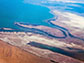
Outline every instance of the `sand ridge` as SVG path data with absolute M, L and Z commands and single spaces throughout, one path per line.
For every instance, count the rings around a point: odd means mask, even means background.
M 30 53 L 24 51 L 14 46 L 8 44 L 0 40 L 0 63 L 49 63 L 51 62 L 47 60 L 33 55 Z

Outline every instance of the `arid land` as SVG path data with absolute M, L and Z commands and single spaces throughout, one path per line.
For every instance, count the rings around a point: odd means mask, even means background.
M 78 51 L 81 50 L 84 50 L 84 47 L 83 46 L 72 43 L 70 44 L 64 42 L 60 42 L 60 41 L 55 39 L 49 38 L 39 34 L 36 34 L 28 32 L 29 33 L 21 32 L 0 32 L 0 39 L 7 43 L 11 44 L 12 45 L 20 48 L 35 55 L 40 57 L 50 59 L 48 60 L 53 60 L 54 62 L 63 63 L 63 62 L 66 63 L 83 63 L 83 62 L 79 60 L 78 61 L 79 57 L 77 57 L 81 55 L 81 59 L 82 58 L 84 57 L 80 54 L 76 52 Z M 56 50 L 50 49 L 48 48 L 50 47 L 55 49 Z M 67 56 L 70 55 L 72 55 L 72 57 Z M 68 54 L 69 55 L 65 55 L 67 54 Z M 67 53 L 65 54 L 63 53 Z M 72 49 L 69 49 L 70 48 Z M 72 58 L 73 57 L 75 58 Z
M 25 51 L 21 49 L 11 45 L 0 40 L 0 63 L 51 63 L 48 59 L 44 58 L 41 58 L 32 54 Z
M 23 23 L 16 22 L 15 25 L 17 25 L 17 26 L 22 28 L 26 30 L 27 31 L 20 32 L 22 31 L 17 32 L 11 31 L 13 32 L 8 31 L 9 30 L 13 30 L 9 28 L 0 28 L 3 30 L 7 30 L 7 31 L 0 31 L 0 40 L 5 41 L 2 43 L 6 43 L 5 42 L 9 44 L 10 44 L 11 48 L 13 45 L 15 48 L 19 48 L 23 51 L 25 52 L 25 50 L 27 54 L 30 53 L 30 54 L 35 56 L 36 57 L 42 59 L 40 60 L 39 61 L 46 59 L 48 61 L 47 63 L 51 62 L 52 63 L 84 63 L 84 37 L 83 33 L 84 35 L 83 28 L 84 28 L 83 23 L 82 21 L 84 20 L 81 16 L 80 18 L 80 22 L 81 20 L 80 24 L 77 20 L 79 20 L 79 19 L 75 19 L 75 17 L 80 17 L 78 16 L 73 14 L 67 13 L 63 13 L 61 16 L 61 12 L 59 12 L 55 10 L 55 11 L 52 12 L 60 17 L 52 19 L 46 22 L 48 22 L 48 23 L 54 26 L 55 27 L 51 27 L 40 25 L 33 25 L 31 24 L 27 25 Z M 23 57 L 26 59 L 21 61 L 23 61 L 23 62 L 27 61 L 26 58 L 28 57 Z M 0 60 L 3 61 L 7 61 L 4 59 Z M 6 60 L 9 61 L 9 59 Z M 32 58 L 34 59 L 33 56 Z M 47 61 L 43 62 L 44 63 Z M 20 57 L 19 59 L 21 59 Z M 35 60 L 37 61 L 39 60 Z M 9 63 L 11 63 L 10 61 Z

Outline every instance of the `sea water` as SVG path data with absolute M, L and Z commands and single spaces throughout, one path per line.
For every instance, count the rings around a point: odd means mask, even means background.
M 0 0 L 0 28 L 4 27 L 13 28 L 18 28 L 13 24 L 16 22 L 21 22 L 33 24 L 42 25 L 48 26 L 48 23 L 44 21 L 51 18 L 54 16 L 50 13 L 50 10 L 48 8 L 37 5 L 30 4 L 26 3 L 28 4 L 24 3 L 24 1 L 22 0 Z

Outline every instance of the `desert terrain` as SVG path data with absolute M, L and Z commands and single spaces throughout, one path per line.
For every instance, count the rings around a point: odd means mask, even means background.
M 21 49 L 11 45 L 0 40 L 0 63 L 51 63 L 48 59 L 42 58 L 39 57 L 25 51 Z
M 18 47 L 23 50 L 28 51 L 25 53 L 29 52 L 35 55 L 40 57 L 50 59 L 48 60 L 60 63 L 83 63 L 83 62 L 79 60 L 84 60 L 82 59 L 83 57 L 83 53 L 82 52 L 78 53 L 78 51 L 83 51 L 84 49 L 84 47 L 80 45 L 72 43 L 71 44 L 63 42 L 61 42 L 58 40 L 50 38 L 47 37 L 42 35 L 28 32 L 0 32 L 0 40 L 4 40 L 3 41 L 12 45 Z M 10 49 L 12 47 L 11 45 Z M 80 56 L 81 54 L 81 58 Z

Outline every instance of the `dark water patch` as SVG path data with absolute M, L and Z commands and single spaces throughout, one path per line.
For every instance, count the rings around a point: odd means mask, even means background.
M 77 36 L 72 35 L 70 32 L 68 32 L 69 36 L 73 38 L 79 39 L 83 41 L 84 41 L 84 38 L 81 38 Z
M 53 27 L 57 29 L 61 29 L 67 31 L 69 30 L 65 28 L 58 25 L 52 23 L 51 21 L 56 21 L 58 19 L 58 15 L 56 18 L 51 19 L 50 18 L 47 22 L 53 26 Z
M 32 30 L 37 30 L 38 32 L 45 33 L 46 35 L 53 37 L 53 38 L 67 38 L 68 35 L 72 38 L 80 39 L 80 40 L 84 41 L 84 39 L 73 35 L 69 32 L 69 30 L 63 27 L 59 26 L 59 25 L 55 25 L 55 24 L 53 24 L 51 21 L 53 20 L 53 21 L 56 21 L 57 20 L 57 17 L 56 18 L 53 18 L 47 21 L 52 26 L 52 28 L 55 28 L 59 30 L 63 33 L 64 37 L 60 37 L 50 34 L 47 32 L 35 28 L 31 28 Z M 40 26 L 36 24 L 30 24 L 30 23 L 20 23 L 20 24 L 24 24 L 24 25 Z M 16 24 L 18 26 L 23 28 L 26 28 L 26 31 L 27 29 L 30 29 L 26 27 L 22 27 L 22 26 L 20 26 L 20 25 Z M 67 35 L 67 34 L 69 34 Z M 54 32 L 55 32 L 55 31 Z
M 62 30 L 60 28 L 60 30 L 63 34 L 65 36 L 62 37 L 56 36 L 44 31 L 39 29 L 33 28 L 24 27 L 17 24 L 14 24 L 20 27 L 26 29 L 24 30 L 29 31 L 30 28 L 32 32 L 36 32 L 41 34 L 44 35 L 49 36 L 54 38 L 58 38 L 63 39 L 67 37 L 66 33 Z
M 56 19 L 50 19 L 50 20 L 48 20 L 48 23 L 50 23 L 52 25 L 53 28 L 55 28 L 59 30 L 63 33 L 64 37 L 58 37 L 58 36 L 53 35 L 49 33 L 39 29 L 36 29 L 36 28 L 31 28 L 33 32 L 35 30 L 35 31 L 38 31 L 39 33 L 42 33 L 47 35 L 53 37 L 53 38 L 67 38 L 68 35 L 72 38 L 80 39 L 81 40 L 84 41 L 84 39 L 73 35 L 70 33 L 69 30 L 63 27 L 59 26 L 59 25 L 56 25 L 51 22 L 53 20 L 55 21 Z M 28 29 L 31 29 L 27 27 L 23 27 L 23 26 L 21 26 L 16 23 L 15 25 L 19 26 L 19 27 L 24 28 L 25 31 L 28 31 Z M 30 24 L 30 23 L 20 23 L 20 24 L 24 24 L 25 25 L 39 26 L 34 24 Z M 54 31 L 54 32 L 56 32 Z M 67 34 L 69 34 L 67 35 Z M 26 29 L 26 30 L 25 29 Z
M 33 41 L 29 43 L 27 43 L 27 45 L 31 45 L 31 46 L 43 49 L 49 50 L 53 52 L 62 54 L 68 56 L 75 58 L 75 59 L 84 60 L 83 58 L 84 58 L 83 54 L 84 56 L 84 51 L 82 50 L 80 50 L 76 52 L 72 52 L 66 51 L 60 48 L 52 46 L 47 45 L 40 43 L 38 43 Z M 80 57 L 81 54 L 82 57 Z M 71 48 L 71 50 L 72 50 L 72 49 Z
M 48 20 L 49 25 L 50 24 L 55 28 L 60 30 L 64 30 L 62 31 L 66 33 L 67 36 L 67 34 L 72 38 L 80 39 L 80 40 L 84 41 L 84 39 L 77 36 L 72 35 L 69 31 L 69 30 L 61 26 L 54 24 L 50 21 L 53 21 L 51 20 L 56 21 L 58 17 Z
M 55 52 L 63 54 L 68 56 L 72 56 L 72 53 L 71 53 L 59 48 L 47 45 L 35 42 L 29 42 L 31 43 L 27 43 L 27 45 L 31 45 L 31 46 L 43 49 L 45 49 Z
M 49 60 L 53 63 L 60 63 L 53 60 Z

